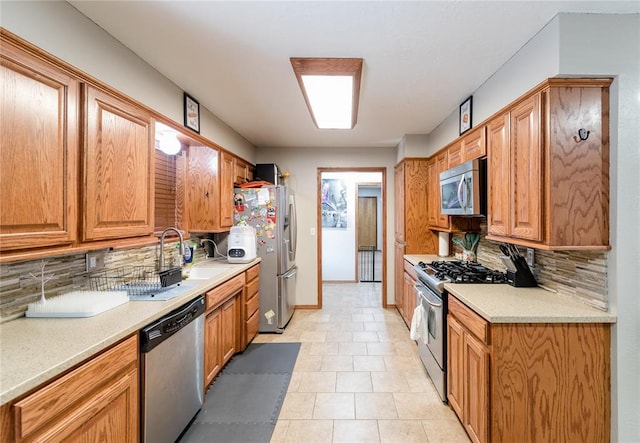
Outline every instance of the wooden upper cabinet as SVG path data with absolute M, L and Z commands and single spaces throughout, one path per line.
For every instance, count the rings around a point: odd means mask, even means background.
M 480 126 L 470 131 L 463 136 L 459 138 L 446 149 L 447 153 L 447 169 L 457 166 L 467 161 L 487 156 L 486 155 L 486 141 L 485 126 Z
M 235 157 L 234 160 L 234 179 L 233 177 L 234 184 L 239 185 L 249 182 L 253 180 L 254 176 L 253 166 L 239 158 Z
M 488 205 L 488 233 L 503 236 L 508 235 L 510 223 L 509 215 L 511 206 L 510 187 L 510 114 L 506 112 L 492 119 L 487 125 L 488 174 L 487 181 Z
M 488 180 L 489 204 L 488 231 L 490 239 L 546 249 L 609 249 L 609 123 L 608 119 L 610 79 L 549 79 L 536 89 L 522 98 L 488 123 L 487 132 L 489 157 Z M 579 130 L 586 138 L 580 139 Z
M 436 155 L 436 175 L 433 180 L 437 183 L 437 192 L 435 192 L 436 202 L 437 206 L 437 227 L 447 229 L 450 227 L 449 220 L 449 216 L 441 213 L 440 209 L 441 207 L 441 198 L 440 177 L 440 173 L 446 171 L 448 168 L 448 155 L 447 151 L 442 151 Z
M 405 212 L 405 198 L 404 185 L 405 185 L 404 176 L 405 164 L 404 161 L 395 166 L 394 173 L 394 181 L 395 191 L 394 195 L 395 199 L 395 241 L 402 242 L 406 241 L 404 235 L 405 222 L 404 214 Z
M 459 139 L 447 148 L 447 169 L 460 165 L 463 161 L 463 141 Z
M 188 227 L 189 231 L 202 232 L 214 232 L 218 230 L 219 194 L 218 190 L 219 182 L 218 178 L 219 168 L 219 154 L 217 150 L 204 145 L 194 145 L 189 147 L 187 161 L 187 170 L 188 174 L 186 194 Z
M 82 189 L 83 195 L 84 219 L 83 240 L 94 240 L 133 237 L 153 234 L 154 224 L 154 123 L 150 114 L 145 110 L 129 102 L 89 85 L 84 85 L 85 98 L 84 181 Z
M 225 151 L 221 151 L 220 158 L 220 214 L 219 226 L 221 229 L 233 227 L 233 189 L 234 191 L 235 160 L 233 156 Z
M 78 133 L 78 115 L 79 83 L 70 74 L 18 48 L 2 38 L 0 81 L 0 107 L 3 113 L 0 122 L 0 200 L 0 250 L 4 251 L 69 244 L 76 240 L 77 227 Z
M 464 162 L 478 158 L 484 157 L 487 153 L 486 148 L 486 137 L 485 126 L 481 126 L 472 130 L 462 138 L 462 162 Z
M 540 142 L 540 123 L 541 114 L 540 94 L 536 94 L 518 105 L 510 112 L 511 136 L 510 156 L 512 209 L 511 214 L 511 236 L 536 241 L 542 240 L 542 153 Z

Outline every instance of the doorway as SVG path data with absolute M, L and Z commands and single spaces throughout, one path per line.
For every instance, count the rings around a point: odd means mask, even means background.
M 387 308 L 386 283 L 386 196 L 386 168 L 365 168 L 317 168 L 317 191 L 318 291 L 318 308 L 322 307 L 323 283 L 359 283 L 359 248 L 366 246 L 374 251 L 378 255 L 376 274 L 377 283 L 372 282 L 362 284 L 377 284 L 380 291 L 379 297 L 383 308 Z M 370 188 L 377 190 L 377 194 L 371 195 Z M 376 214 L 374 218 L 373 207 Z
M 362 282 L 381 282 L 381 278 L 382 274 L 381 270 L 381 244 L 382 244 L 379 227 L 382 223 L 381 198 L 381 190 L 380 183 L 357 183 L 357 213 L 356 217 L 357 241 L 357 281 Z

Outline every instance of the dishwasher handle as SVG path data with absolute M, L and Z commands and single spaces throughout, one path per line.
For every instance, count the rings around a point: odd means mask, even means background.
M 142 353 L 147 353 L 164 341 L 185 327 L 205 312 L 205 298 L 201 295 L 195 299 L 174 310 L 140 330 L 140 347 Z

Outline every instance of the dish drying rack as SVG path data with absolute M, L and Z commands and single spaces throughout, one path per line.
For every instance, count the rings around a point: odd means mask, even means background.
M 129 297 L 139 297 L 153 295 L 169 290 L 171 286 L 182 281 L 182 270 L 179 266 L 158 271 L 154 267 L 146 266 L 130 266 L 112 269 L 100 272 L 89 276 L 90 285 L 92 290 L 103 291 L 126 291 Z

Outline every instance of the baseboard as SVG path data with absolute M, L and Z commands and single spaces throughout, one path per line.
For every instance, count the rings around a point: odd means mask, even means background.
M 345 284 L 358 283 L 358 281 L 356 280 L 323 280 L 322 282 L 323 284 L 327 283 L 334 284 Z
M 295 308 L 298 309 L 304 310 L 305 309 L 319 309 L 318 305 L 296 305 Z

